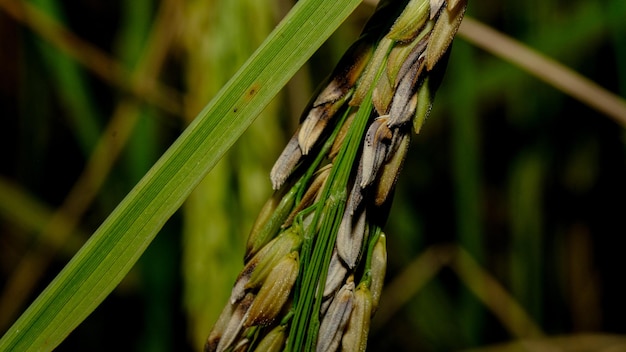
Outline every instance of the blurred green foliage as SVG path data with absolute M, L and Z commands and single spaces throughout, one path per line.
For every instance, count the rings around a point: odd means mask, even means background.
M 524 310 L 545 335 L 571 335 L 594 332 L 626 335 L 621 263 L 626 191 L 626 132 L 616 123 L 519 69 L 458 38 L 454 44 L 448 71 L 438 94 L 432 114 L 413 145 L 401 177 L 387 229 L 389 257 L 388 281 L 393 281 L 411 260 L 433 246 L 454 243 L 466 250 L 487 275 L 499 283 Z M 0 294 L 5 300 L 19 263 L 29 253 L 50 256 L 33 288 L 20 293 L 23 300 L 13 313 L 0 311 L 1 332 L 56 274 L 88 234 L 92 232 L 182 130 L 187 120 L 140 102 L 108 84 L 40 38 L 0 7 L 0 229 Z M 209 178 L 219 193 L 201 188 L 187 207 L 169 222 L 125 281 L 58 349 L 62 350 L 199 350 L 198 339 L 210 320 L 192 298 L 220 308 L 242 263 L 243 242 L 256 213 L 271 188 L 267 175 L 273 160 L 291 133 L 306 99 L 358 34 L 373 7 L 363 4 L 315 56 Z M 619 95 L 626 97 L 626 2 L 622 1 L 505 1 L 469 2 L 469 14 L 557 60 Z M 289 1 L 240 1 L 186 1 L 174 7 L 183 18 L 167 29 L 179 34 L 166 47 L 166 58 L 156 78 L 183 93 L 186 115 L 194 116 L 292 5 Z M 445 351 L 472 348 L 522 338 L 510 332 L 495 313 L 463 283 L 458 272 L 445 265 L 388 322 L 371 333 L 370 350 Z M 147 0 L 64 2 L 49 0 L 31 2 L 75 33 L 120 62 L 130 73 L 139 70 L 162 3 Z M 49 239 L 37 237 L 43 222 L 63 201 L 80 174 L 99 137 L 115 111 L 129 100 L 134 105 L 132 135 L 96 196 L 78 219 L 78 228 L 63 246 L 50 245 Z M 213 287 L 201 277 L 206 264 L 223 278 Z M 210 247 L 216 227 L 229 237 L 221 238 L 229 253 Z M 199 242 L 190 242 L 190 224 L 201 225 Z M 208 264 L 202 260 L 202 252 L 210 256 Z M 262 6 L 254 11 L 244 6 Z M 204 24 L 191 21 L 203 17 Z

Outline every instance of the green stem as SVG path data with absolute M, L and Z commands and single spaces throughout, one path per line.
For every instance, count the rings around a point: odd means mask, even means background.
M 371 92 L 370 92 L 358 111 L 334 164 L 319 202 L 317 205 L 318 209 L 305 237 L 311 239 L 307 247 L 303 246 L 303 257 L 311 259 L 307 261 L 301 260 L 302 280 L 299 286 L 302 291 L 298 300 L 294 302 L 295 310 L 295 316 L 291 327 L 288 351 L 309 351 L 314 349 L 319 327 L 319 310 L 321 305 L 323 290 L 317 290 L 318 283 L 324 283 L 330 259 L 345 206 L 347 194 L 348 180 L 352 171 L 365 129 L 370 118 L 372 109 Z M 319 233 L 315 237 L 316 227 L 321 218 L 322 222 Z M 324 212 L 324 217 L 320 217 Z

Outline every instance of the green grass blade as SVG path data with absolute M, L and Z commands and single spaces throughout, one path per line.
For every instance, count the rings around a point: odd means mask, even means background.
M 52 350 L 103 301 L 130 269 L 170 216 L 177 210 L 188 195 L 297 70 L 359 4 L 361 0 L 310 0 L 299 2 L 264 43 L 244 66 L 201 113 L 105 221 L 79 252 L 0 340 L 0 350 Z

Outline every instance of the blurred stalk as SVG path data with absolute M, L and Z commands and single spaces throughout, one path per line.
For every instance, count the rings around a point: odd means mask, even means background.
M 381 329 L 413 298 L 441 271 L 442 267 L 448 265 L 451 260 L 454 253 L 444 246 L 432 246 L 427 248 L 404 267 L 402 271 L 394 277 L 393 281 L 387 284 L 382 295 L 380 307 L 375 317 L 372 321 L 372 332 Z
M 88 85 L 81 69 L 72 59 L 61 53 L 44 40 L 36 38 L 37 46 L 48 69 L 48 74 L 53 78 L 49 81 L 57 86 L 55 90 L 66 111 L 70 121 L 70 126 L 74 129 L 74 134 L 84 154 L 89 155 L 95 146 L 101 129 L 100 125 L 102 120 L 101 112 L 97 110 L 97 105 L 91 95 L 91 90 Z M 55 0 L 30 0 L 31 3 L 50 16 L 60 22 L 64 22 L 62 11 Z
M 543 157 L 540 151 L 534 150 L 528 150 L 522 153 L 513 161 L 509 184 L 509 212 L 511 228 L 510 261 L 510 283 L 512 293 L 531 316 L 537 321 L 541 321 L 544 276 L 543 271 L 543 240 L 542 236 L 543 218 L 543 193 L 545 169 Z
M 478 106 L 474 86 L 474 82 L 478 81 L 475 71 L 466 67 L 477 67 L 473 49 L 465 43 L 457 43 L 453 50 L 455 63 L 450 65 L 450 74 L 456 83 L 450 86 L 450 101 L 455 102 L 451 105 L 453 166 L 452 173 L 455 189 L 455 199 L 458 242 L 480 263 L 485 263 L 482 222 L 482 199 L 480 147 Z M 461 325 L 465 331 L 465 336 L 472 345 L 479 343 L 484 327 L 484 316 L 482 308 L 474 296 L 464 289 L 460 299 L 460 315 Z
M 465 38 L 475 45 L 483 48 L 498 56 L 519 66 L 524 70 L 563 92 L 612 118 L 622 126 L 626 126 L 626 100 L 610 92 L 592 81 L 552 59 L 524 45 L 519 42 L 496 31 L 470 18 L 466 21 L 462 27 Z M 488 85 L 498 90 L 512 80 L 503 75 L 501 71 L 489 69 L 490 74 L 501 79 L 497 83 L 490 80 Z
M 5 11 L 13 18 L 27 27 L 64 54 L 71 58 L 104 81 L 130 94 L 163 110 L 176 115 L 181 115 L 180 94 L 175 90 L 156 81 L 151 77 L 143 77 L 139 80 L 130 80 L 132 74 L 100 49 L 87 42 L 70 31 L 60 23 L 28 2 L 20 0 L 0 0 L 0 8 Z
M 280 151 L 284 139 L 280 131 L 278 119 L 278 100 L 266 108 L 259 119 L 246 132 L 192 193 L 184 205 L 183 262 L 185 308 L 189 323 L 189 337 L 195 349 L 201 349 L 211 328 L 229 296 L 232 280 L 238 273 L 243 255 L 245 237 L 258 211 L 271 191 L 267 171 L 271 166 L 274 158 Z M 270 0 L 216 0 L 210 1 L 190 0 L 186 2 L 184 36 L 186 53 L 186 80 L 187 86 L 186 115 L 190 120 L 210 100 L 261 43 L 274 26 L 272 7 L 274 2 Z
M 450 248 L 452 259 L 450 263 L 451 268 L 456 272 L 460 279 L 464 284 L 476 297 L 501 323 L 514 338 L 519 338 L 538 337 L 543 336 L 543 332 L 529 314 L 527 309 L 524 305 L 519 303 L 519 299 L 505 290 L 503 286 L 491 275 L 465 250 L 461 247 L 457 248 Z
M 7 222 L 11 222 L 15 225 L 19 226 L 29 237 L 21 238 L 24 243 L 37 240 L 36 236 L 43 232 L 53 214 L 54 209 L 43 203 L 35 197 L 29 194 L 28 191 L 0 176 L 0 217 L 4 218 Z M 87 234 L 77 228 L 74 233 L 61 249 L 63 256 L 69 257 L 80 247 L 82 240 L 79 240 L 87 237 Z M 47 241 L 54 241 L 56 235 L 51 237 L 41 238 L 45 247 L 56 245 Z M 64 223 L 69 222 L 68 218 L 60 221 Z
M 556 245 L 560 245 L 558 254 L 555 258 L 561 258 L 564 276 L 562 280 L 567 301 L 570 308 L 572 330 L 576 332 L 589 331 L 602 331 L 602 319 L 603 313 L 600 290 L 599 274 L 595 265 L 594 250 L 595 252 L 593 237 L 587 225 L 581 222 L 573 224 L 567 231 L 566 237 Z

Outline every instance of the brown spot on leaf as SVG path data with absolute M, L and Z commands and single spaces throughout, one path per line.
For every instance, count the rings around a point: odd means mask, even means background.
M 248 90 L 245 96 L 245 101 L 248 102 L 257 94 L 260 88 L 260 85 L 257 83 L 253 83 L 249 89 Z

